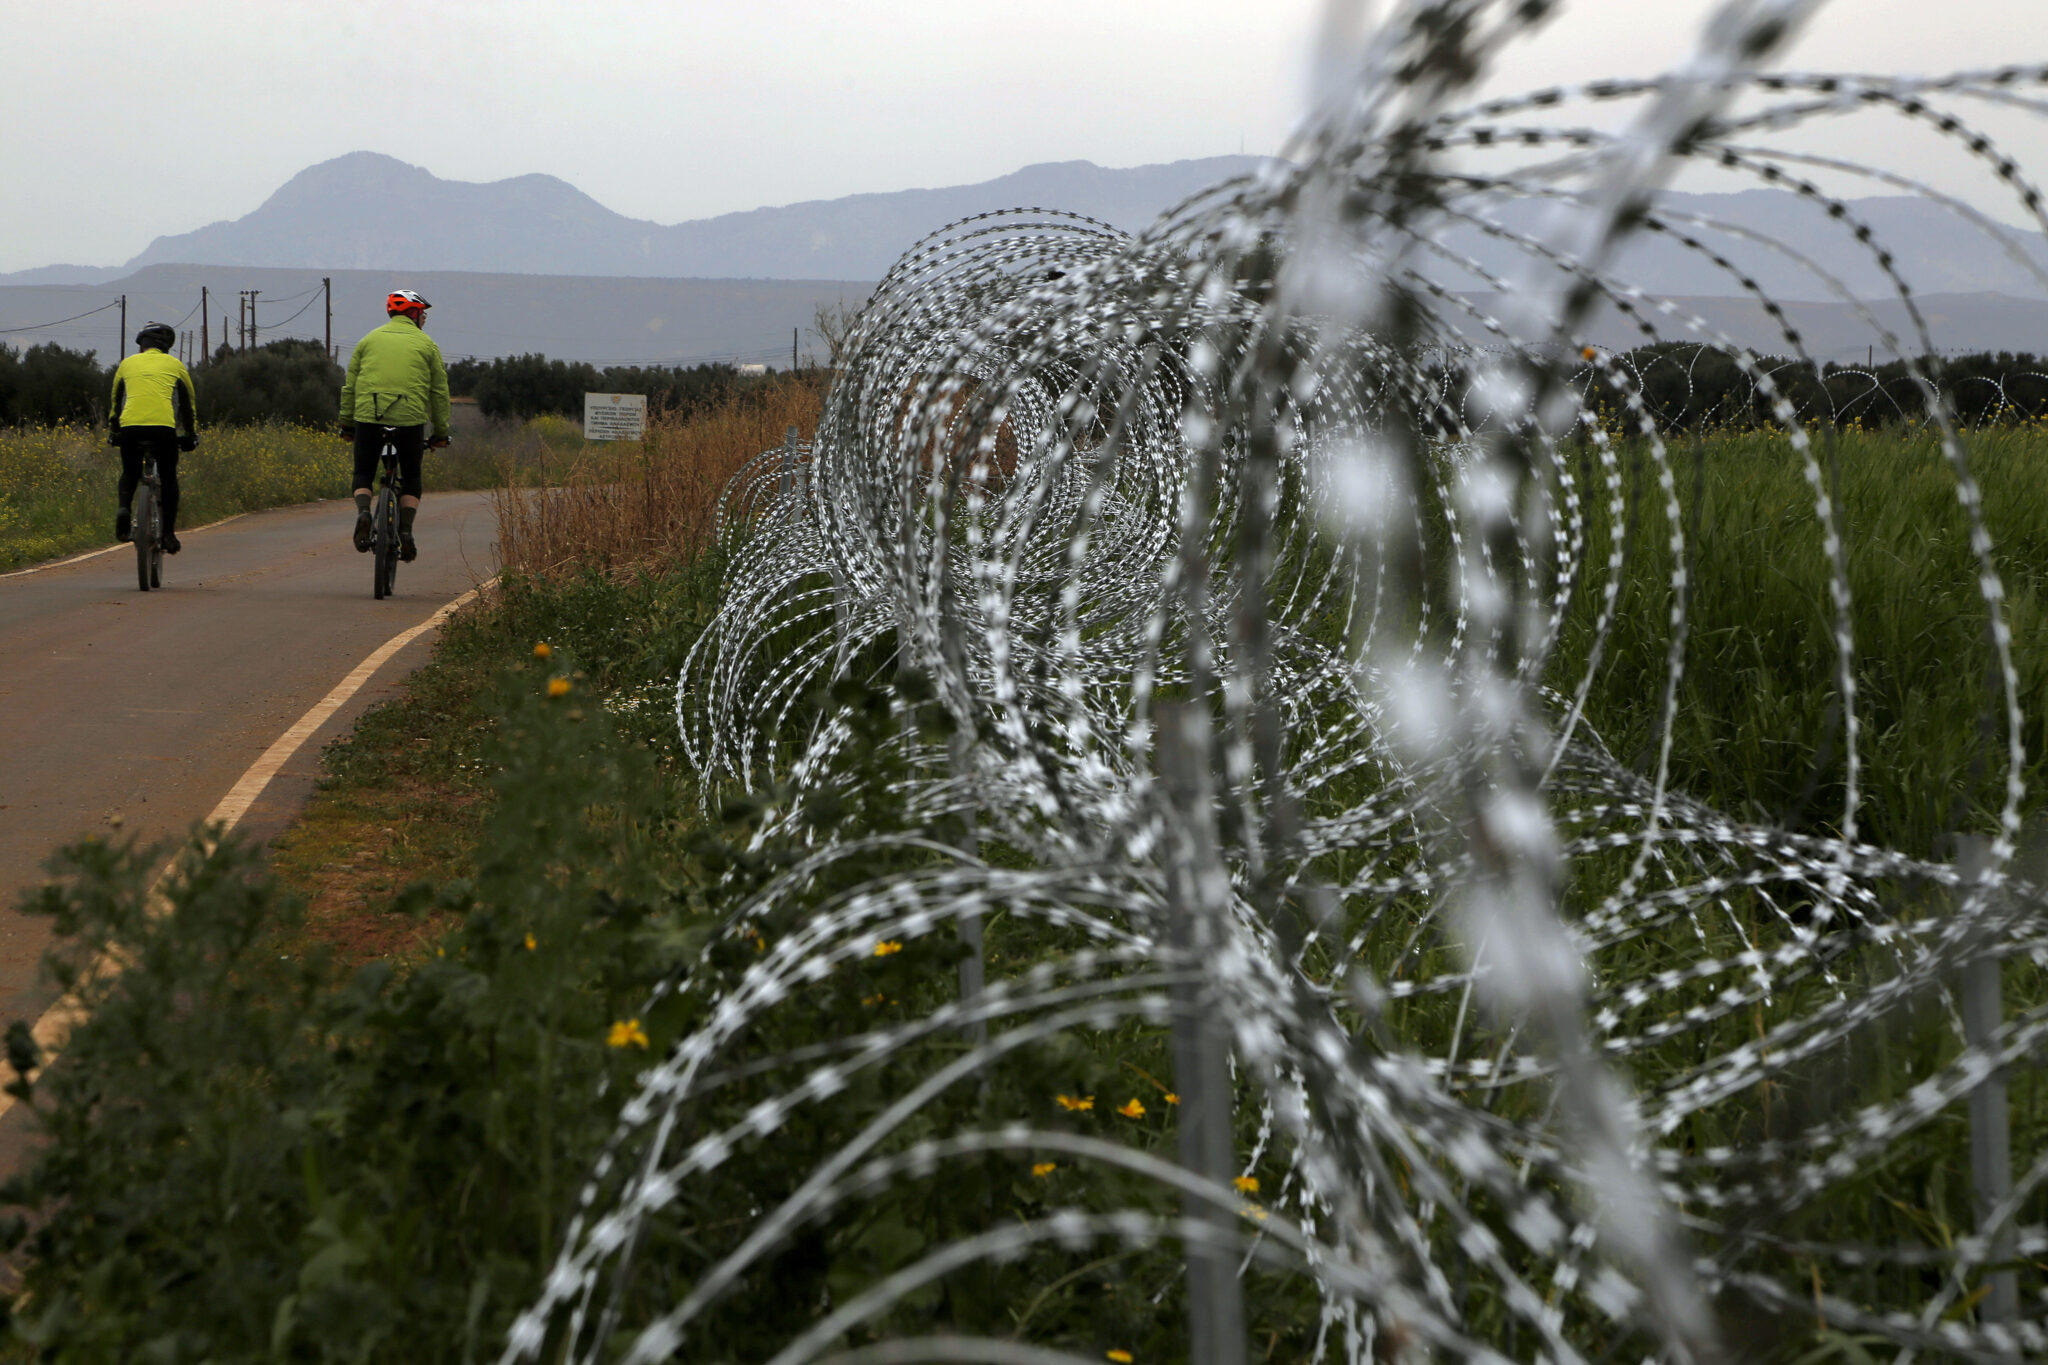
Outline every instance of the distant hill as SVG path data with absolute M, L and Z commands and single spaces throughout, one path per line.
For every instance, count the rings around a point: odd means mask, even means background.
M 150 265 L 175 263 L 299 269 L 724 279 L 875 280 L 916 240 L 951 221 L 991 210 L 1033 206 L 1077 212 L 1134 232 L 1203 187 L 1256 170 L 1261 158 L 1226 156 L 1114 170 L 1079 161 L 1039 164 L 981 184 L 851 196 L 761 209 L 671 225 L 626 218 L 554 176 L 528 175 L 486 184 L 447 180 L 388 156 L 360 151 L 309 167 L 244 217 L 159 239 L 123 267 L 55 266 L 0 276 L 0 285 L 102 284 Z M 1855 297 L 1893 294 L 1891 283 L 1849 226 L 1786 190 L 1759 189 L 1733 194 L 1665 194 L 1665 211 L 1725 224 L 1725 230 L 1680 224 L 1781 300 L 1830 299 L 1809 262 L 1835 274 Z M 1997 243 L 1949 209 L 1924 199 L 1894 196 L 1851 200 L 1851 216 L 1868 224 L 1915 292 L 2048 298 L 2048 289 Z M 1739 276 L 1661 234 L 1632 238 L 1617 265 L 1617 274 L 1650 294 L 1698 297 L 1741 295 Z M 1513 284 L 1523 277 L 1523 259 L 1511 246 L 1472 227 L 1443 232 L 1425 269 L 1455 290 L 1490 290 L 1487 272 Z M 1510 233 L 1544 237 L 1551 205 L 1533 198 L 1508 203 L 1492 213 Z M 2022 255 L 2048 267 L 2048 245 L 2040 233 L 2016 231 Z
M 1991 293 L 2034 299 L 2048 298 L 2048 288 L 1992 237 L 1942 204 L 1912 196 L 1867 197 L 1848 201 L 1850 219 L 1835 220 L 1820 206 L 1787 190 L 1758 189 L 1728 194 L 1663 193 L 1658 207 L 1676 220 L 1671 226 L 1700 240 L 1777 299 L 1825 302 L 1835 298 L 1815 272 L 1816 267 L 1836 277 L 1854 298 L 1896 298 L 1896 286 L 1879 266 L 1871 249 L 1856 242 L 1851 219 L 1868 226 L 1875 242 L 1894 257 L 1896 271 L 1916 293 Z M 1644 232 L 1630 238 L 1610 273 L 1647 292 L 1664 296 L 1738 296 L 1745 292 L 1739 275 L 1674 240 L 1672 233 Z M 1441 235 L 1443 251 L 1471 258 L 1502 279 L 1516 281 L 1527 256 L 1477 228 L 1460 227 Z M 1528 236 L 1544 236 L 1552 205 L 1526 198 L 1500 207 L 1491 216 L 1503 227 Z M 2041 233 L 2009 228 L 2022 256 L 2048 272 L 2048 242 Z M 1459 290 L 1487 288 L 1483 277 L 1438 261 L 1432 271 L 1443 285 Z
M 1082 161 L 1041 164 L 977 185 L 872 194 L 753 210 L 668 226 L 617 214 L 559 178 L 535 174 L 485 184 L 448 180 L 387 156 L 361 151 L 315 165 L 293 177 L 256 210 L 235 220 L 157 239 L 118 274 L 161 262 L 314 268 L 699 278 L 876 279 L 921 236 L 958 218 L 1001 208 L 1038 205 L 1081 213 L 1135 231 L 1193 192 L 1260 165 L 1258 157 L 1222 157 L 1110 170 Z M 0 284 L 57 282 L 50 270 L 40 279 L 0 276 Z M 100 283 L 99 279 L 68 277 L 63 282 Z
M 800 329 L 800 350 L 821 359 L 825 348 L 809 330 L 818 304 L 857 303 L 873 288 L 870 282 L 665 279 L 415 271 L 402 276 L 436 304 L 428 325 L 449 355 L 493 356 L 535 351 L 567 359 L 675 364 L 719 359 L 787 365 L 792 329 Z M 160 319 L 196 331 L 200 286 L 211 289 L 211 331 L 216 346 L 236 312 L 236 290 L 258 288 L 262 338 L 323 336 L 324 317 L 318 287 L 321 272 L 334 278 L 334 339 L 343 352 L 382 318 L 381 303 L 393 280 L 391 271 L 316 271 L 158 264 L 98 285 L 0 287 L 0 329 L 24 327 L 102 309 L 64 325 L 0 337 L 14 346 L 49 341 L 114 357 L 121 334 L 115 300 L 126 294 L 130 334 L 145 320 Z M 1917 300 L 1939 350 L 2005 350 L 2048 354 L 2048 307 L 2037 300 L 1982 293 L 1923 295 Z M 1842 304 L 1793 303 L 1785 309 L 1812 354 L 1823 360 L 1860 361 L 1873 334 L 1851 307 Z M 1699 296 L 1674 299 L 1675 305 L 1764 354 L 1785 351 L 1777 329 L 1753 300 Z M 1641 343 L 1633 326 L 1609 311 L 1589 325 L 1588 339 L 1620 350 Z M 1874 304 L 1872 312 L 1901 336 L 1910 335 L 1904 310 L 1894 302 Z M 1507 302 L 1496 294 L 1467 294 L 1481 312 L 1499 312 Z M 1667 339 L 1691 337 L 1681 324 L 1666 319 Z
M 236 290 L 259 288 L 265 335 L 321 336 L 322 316 L 307 294 L 321 274 L 335 276 L 336 339 L 347 343 L 377 321 L 384 291 L 400 282 L 420 288 L 438 304 L 431 326 L 451 355 L 533 352 L 593 361 L 755 359 L 786 362 L 790 330 L 809 327 L 817 304 L 860 300 L 901 253 L 930 231 L 973 213 L 1030 205 L 1074 211 L 1135 231 L 1190 194 L 1261 165 L 1259 158 L 1223 157 L 1113 170 L 1078 161 L 1037 165 L 979 185 L 851 196 L 666 225 L 625 218 L 555 177 L 531 175 L 485 184 L 445 180 L 387 156 L 358 152 L 308 168 L 245 217 L 158 240 L 125 267 L 55 266 L 0 276 L 0 328 L 22 328 L 87 312 L 127 294 L 131 327 L 152 316 L 193 328 L 200 285 L 213 289 L 212 340 L 235 311 Z M 1870 329 L 1815 283 L 1809 261 L 1834 274 L 1858 297 L 1884 298 L 1892 286 L 1846 225 L 1785 190 L 1664 195 L 1665 210 L 1728 225 L 1687 228 L 1783 302 L 1816 355 L 1840 360 L 1862 355 Z M 1868 223 L 1924 306 L 1937 348 L 2048 351 L 2048 291 L 1995 242 L 1940 205 L 1904 196 L 1852 200 L 1851 218 Z M 1786 348 L 1734 274 L 1659 234 L 1644 234 L 1626 245 L 1616 272 L 1647 293 L 1667 297 L 1763 352 Z M 1443 286 L 1477 297 L 1527 282 L 1526 258 L 1496 237 L 1460 226 L 1442 233 L 1421 263 Z M 15 345 L 47 340 L 115 353 L 120 314 L 113 311 L 1 338 Z M 1497 208 L 1494 215 L 1510 234 L 1547 235 L 1549 205 L 1526 199 Z M 1630 344 L 1627 329 L 1611 316 L 1593 329 L 1603 343 Z M 2048 263 L 2041 234 L 2018 234 L 2021 254 Z M 1902 337 L 1913 333 L 1895 301 L 1876 310 Z M 1745 234 L 1780 240 L 1789 254 Z
M 608 363 L 686 364 L 709 360 L 757 361 L 788 367 L 793 329 L 804 329 L 800 342 L 822 359 L 825 347 L 808 330 L 820 304 L 859 303 L 873 289 L 869 282 L 673 279 L 408 271 L 401 278 L 434 303 L 427 326 L 449 356 L 540 352 L 557 357 Z M 201 286 L 210 289 L 210 332 L 215 348 L 237 317 L 237 291 L 256 288 L 262 339 L 324 336 L 325 323 L 320 276 L 333 277 L 334 341 L 343 358 L 361 334 L 384 321 L 383 301 L 394 282 L 392 272 L 156 265 L 95 285 L 0 287 L 0 329 L 23 327 L 82 314 L 127 296 L 129 335 L 152 318 L 197 331 Z M 107 309 L 62 325 L 0 338 L 17 346 L 47 341 L 98 352 L 104 363 L 120 353 L 119 310 Z

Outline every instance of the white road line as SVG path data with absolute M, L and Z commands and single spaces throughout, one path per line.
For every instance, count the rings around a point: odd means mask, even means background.
M 218 826 L 215 836 L 225 835 L 241 820 L 287 761 L 399 651 L 423 634 L 441 625 L 455 612 L 495 584 L 495 576 L 440 607 L 425 620 L 391 638 L 375 650 L 263 752 L 208 815 L 206 826 Z M 67 994 L 43 1013 L 32 1029 L 46 1068 L 62 1050 L 71 1032 L 88 1014 L 75 994 Z M 175 858 L 151 886 L 147 899 L 157 914 L 169 907 L 161 888 L 180 861 Z M 110 955 L 91 965 L 84 977 L 91 983 L 120 970 L 125 963 Z M 13 1096 L 0 1093 L 0 1116 L 8 1112 L 16 1102 Z
M 4 579 L 38 573 L 96 558 L 106 554 L 129 549 L 132 542 L 118 542 L 113 545 L 60 560 L 0 574 L 0 579 Z M 221 526 L 251 514 L 245 513 L 236 514 L 195 528 L 188 528 L 183 534 L 192 535 Z

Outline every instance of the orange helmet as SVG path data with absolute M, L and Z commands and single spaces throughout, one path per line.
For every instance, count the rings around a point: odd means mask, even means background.
M 422 312 L 432 306 L 418 292 L 408 289 L 395 290 L 388 295 L 386 304 L 387 315 L 417 310 Z

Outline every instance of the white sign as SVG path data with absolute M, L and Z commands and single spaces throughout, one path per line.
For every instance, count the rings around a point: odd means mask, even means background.
M 584 435 L 586 440 L 620 440 L 639 441 L 644 438 L 647 399 L 643 394 L 606 394 L 586 393 L 584 404 Z

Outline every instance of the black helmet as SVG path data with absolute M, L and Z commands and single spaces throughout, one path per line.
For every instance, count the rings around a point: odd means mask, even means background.
M 135 335 L 135 344 L 142 349 L 156 348 L 167 352 L 176 344 L 176 333 L 174 328 L 169 325 L 158 322 L 149 322 Z

